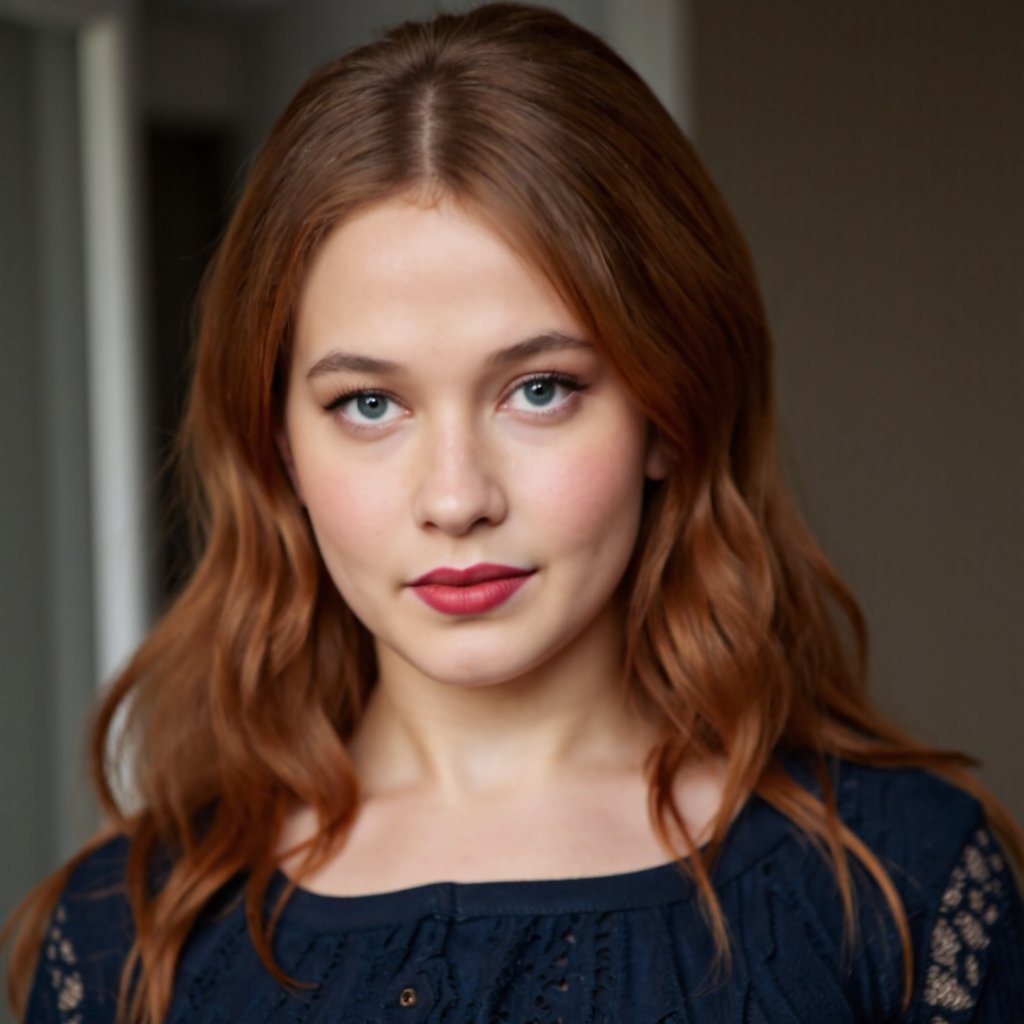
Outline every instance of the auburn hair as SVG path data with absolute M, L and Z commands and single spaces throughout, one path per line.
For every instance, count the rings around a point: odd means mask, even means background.
M 109 827 L 132 838 L 126 884 L 138 933 L 121 981 L 121 1020 L 154 1024 L 168 1013 L 177 961 L 190 930 L 219 889 L 242 876 L 251 938 L 269 971 L 289 983 L 274 959 L 262 910 L 285 817 L 300 803 L 316 810 L 321 830 L 306 850 L 309 871 L 338 848 L 357 812 L 360 785 L 346 749 L 375 677 L 372 638 L 344 604 L 326 573 L 276 447 L 297 297 L 312 256 L 329 233 L 354 210 L 395 195 L 445 196 L 486 217 L 554 284 L 660 435 L 671 466 L 666 479 L 648 486 L 637 548 L 623 583 L 627 604 L 624 679 L 663 727 L 647 764 L 652 821 L 673 856 L 692 845 L 671 788 L 682 764 L 724 754 L 729 769 L 710 843 L 681 863 L 693 875 L 724 963 L 729 941 L 709 873 L 736 811 L 755 793 L 786 815 L 832 859 L 851 931 L 855 896 L 850 857 L 864 866 L 885 897 L 902 935 L 907 999 L 912 965 L 908 923 L 896 889 L 878 858 L 839 820 L 826 758 L 933 769 L 978 797 L 1008 851 L 1021 860 L 1021 833 L 1004 809 L 968 772 L 972 759 L 915 743 L 872 708 L 866 688 L 866 629 L 857 604 L 810 535 L 787 496 L 776 461 L 770 337 L 750 255 L 730 213 L 688 141 L 641 79 L 602 41 L 553 11 L 516 4 L 489 4 L 465 13 L 406 24 L 326 65 L 306 82 L 275 125 L 258 158 L 204 284 L 192 386 L 180 440 L 200 540 L 194 573 L 103 698 L 92 729 L 91 767 Z M 9 989 L 21 1013 L 47 921 L 72 869 L 103 837 L 33 891 L 18 911 Z M 779 753 L 797 749 L 815 754 L 823 796 L 816 796 L 781 769 Z M 166 864 L 159 887 L 152 885 L 155 862 Z M 127 764 L 132 793 L 118 791 Z

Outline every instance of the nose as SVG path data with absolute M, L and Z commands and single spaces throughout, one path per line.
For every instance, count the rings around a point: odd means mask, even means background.
M 499 477 L 496 453 L 490 452 L 484 442 L 471 428 L 460 422 L 441 427 L 427 436 L 420 456 L 413 502 L 413 516 L 422 528 L 434 528 L 449 535 L 461 536 L 484 524 L 497 525 L 507 515 L 507 497 Z

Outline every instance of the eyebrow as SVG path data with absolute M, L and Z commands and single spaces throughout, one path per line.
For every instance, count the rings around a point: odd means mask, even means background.
M 584 339 L 558 332 L 545 332 L 491 353 L 486 360 L 487 366 L 505 366 L 535 355 L 552 351 L 575 350 L 593 351 L 593 345 Z M 328 353 L 316 362 L 307 373 L 307 380 L 343 371 L 377 374 L 399 373 L 403 370 L 402 365 L 393 361 L 337 350 Z

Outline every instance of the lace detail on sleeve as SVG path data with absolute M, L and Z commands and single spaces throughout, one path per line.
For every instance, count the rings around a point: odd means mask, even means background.
M 999 918 L 1004 894 L 1003 873 L 1007 865 L 986 829 L 978 829 L 968 842 L 942 896 L 937 919 L 932 933 L 924 980 L 924 1007 L 933 1013 L 927 1024 L 952 1024 L 954 1018 L 975 1006 L 980 994 L 982 975 L 979 954 L 990 945 L 993 930 Z
M 60 904 L 56 911 L 44 946 L 45 970 L 53 990 L 60 1021 L 64 1024 L 83 1024 L 83 1017 L 77 1012 L 84 998 L 84 989 L 81 974 L 77 969 L 78 959 L 73 945 L 63 932 L 67 917 L 64 906 Z

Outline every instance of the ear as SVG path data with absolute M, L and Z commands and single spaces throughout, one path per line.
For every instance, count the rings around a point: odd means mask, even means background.
M 667 452 L 662 436 L 655 426 L 649 425 L 646 457 L 645 464 L 645 475 L 648 480 L 664 480 L 668 474 L 669 464 Z
M 284 428 L 280 428 L 275 435 L 275 440 L 281 460 L 286 470 L 297 498 L 301 504 L 305 505 L 295 465 L 290 441 Z

